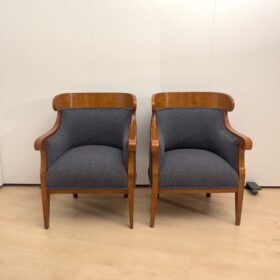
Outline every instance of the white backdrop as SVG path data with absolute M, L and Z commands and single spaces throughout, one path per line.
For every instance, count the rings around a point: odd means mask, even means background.
M 280 155 L 280 60 L 280 1 L 275 0 L 103 0 L 48 0 L 0 0 L 0 152 L 5 183 L 39 183 L 39 154 L 32 149 L 35 138 L 52 126 L 56 116 L 51 107 L 52 97 L 60 92 L 91 91 L 124 91 L 136 94 L 138 101 L 137 121 L 138 125 L 138 137 L 137 160 L 138 184 L 147 184 L 149 127 L 151 110 L 150 100 L 152 93 L 162 91 L 220 91 L 230 93 L 236 101 L 236 110 L 230 114 L 231 123 L 235 128 L 251 137 L 254 141 L 254 149 L 246 154 L 247 179 L 256 181 L 262 185 L 280 185 L 279 159 Z

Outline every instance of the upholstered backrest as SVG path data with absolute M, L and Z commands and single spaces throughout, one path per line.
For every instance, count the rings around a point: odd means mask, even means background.
M 238 150 L 238 140 L 226 130 L 224 126 L 224 111 L 220 109 L 198 108 L 169 108 L 167 109 L 159 109 L 155 111 L 159 137 L 161 137 L 164 142 L 164 147 L 165 151 L 176 149 L 188 148 L 193 149 L 203 149 L 211 151 L 220 155 L 232 165 L 237 170 Z M 229 143 L 234 144 L 229 146 Z
M 61 129 L 65 131 L 69 136 L 71 138 L 72 146 L 91 145 L 103 145 L 112 146 L 118 148 L 122 148 L 123 142 L 123 134 L 129 129 L 131 114 L 131 110 L 125 109 L 108 109 L 92 108 L 90 109 L 67 109 L 62 111 L 62 118 Z
M 66 151 L 74 147 L 86 145 L 105 145 L 123 149 L 124 141 L 128 139 L 128 135 L 132 111 L 128 109 L 91 108 L 85 108 L 81 109 L 62 109 L 61 124 L 59 130 L 47 141 L 48 165 L 49 166 L 61 155 Z
M 215 109 L 197 109 L 185 108 L 183 109 L 164 109 L 156 111 L 157 123 L 158 129 L 163 135 L 165 143 L 165 150 L 169 150 L 183 148 L 188 148 L 209 149 L 212 139 L 223 126 L 223 111 Z

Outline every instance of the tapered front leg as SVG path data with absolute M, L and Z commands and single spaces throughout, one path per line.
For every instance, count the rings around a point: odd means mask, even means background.
M 46 190 L 42 190 L 41 192 L 42 198 L 43 213 L 44 221 L 44 228 L 47 229 L 49 228 L 49 224 L 50 210 L 50 195 Z
M 128 199 L 129 217 L 129 225 L 130 229 L 133 229 L 134 223 L 134 197 L 135 179 L 135 151 L 131 151 L 129 152 L 128 169 L 128 195 L 127 193 Z
M 153 229 L 155 222 L 155 218 L 157 209 L 158 199 L 158 195 L 157 188 L 152 187 L 152 191 L 151 204 L 151 210 L 150 223 L 150 227 L 152 227 Z
M 244 189 L 245 188 L 242 188 L 238 190 L 239 191 L 235 193 L 235 224 L 239 226 L 241 222 L 241 217 L 243 201 Z
M 154 227 L 158 201 L 159 195 L 159 146 L 160 148 L 156 124 L 156 119 L 155 112 L 153 111 L 151 127 L 151 157 L 152 185 L 151 206 L 150 227 Z
M 128 198 L 129 214 L 129 226 L 132 230 L 133 228 L 134 220 L 133 216 L 134 210 L 134 191 L 129 190 L 128 194 Z
M 235 224 L 239 226 L 241 222 L 241 217 L 243 201 L 244 190 L 245 178 L 244 158 L 244 150 L 241 150 L 239 153 L 239 158 L 240 156 L 239 163 L 240 167 L 239 168 L 239 187 L 236 193 L 235 194 Z

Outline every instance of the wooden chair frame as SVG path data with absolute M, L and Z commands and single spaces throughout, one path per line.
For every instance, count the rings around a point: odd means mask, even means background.
M 57 194 L 72 194 L 76 199 L 79 193 L 82 194 L 124 194 L 125 197 L 128 197 L 129 219 L 129 227 L 133 228 L 134 193 L 135 177 L 135 163 L 136 141 L 136 119 L 135 115 L 136 107 L 136 98 L 134 95 L 126 93 L 65 93 L 56 96 L 53 100 L 53 108 L 57 113 L 57 118 L 53 128 L 38 138 L 35 142 L 34 147 L 41 152 L 41 170 L 40 174 L 41 178 L 41 191 L 43 208 L 44 224 L 45 229 L 49 229 L 50 205 L 50 194 L 56 193 Z M 127 108 L 132 110 L 128 143 L 128 190 L 118 189 L 61 189 L 57 188 L 47 189 L 46 184 L 47 160 L 47 155 L 46 148 L 48 139 L 60 128 L 61 120 L 61 113 L 63 109 L 77 109 L 80 108 Z
M 231 127 L 228 117 L 228 111 L 232 111 L 234 108 L 234 102 L 231 96 L 222 93 L 210 92 L 169 92 L 165 93 L 159 93 L 152 96 L 152 113 L 151 136 L 152 166 L 152 188 L 151 209 L 150 226 L 154 227 L 158 198 L 160 193 L 171 193 L 175 194 L 182 193 L 206 193 L 206 197 L 210 197 L 212 193 L 235 193 L 235 224 L 240 226 L 244 190 L 245 176 L 245 167 L 244 162 L 245 150 L 251 150 L 253 144 L 250 138 L 238 132 Z M 159 183 L 159 140 L 157 131 L 156 116 L 156 110 L 164 108 L 213 108 L 222 109 L 224 112 L 224 125 L 228 132 L 232 134 L 238 138 L 239 144 L 238 169 L 239 181 L 239 188 L 211 188 L 197 189 L 193 188 L 181 189 L 159 189 L 158 185 Z

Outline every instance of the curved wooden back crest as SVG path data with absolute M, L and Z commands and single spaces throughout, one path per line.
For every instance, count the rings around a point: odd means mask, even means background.
M 158 93 L 153 95 L 152 100 L 152 107 L 153 111 L 158 109 L 169 108 L 212 108 L 221 109 L 227 111 L 232 111 L 234 108 L 234 101 L 231 96 L 223 93 L 211 92 L 166 92 L 164 93 Z
M 136 109 L 136 98 L 133 94 L 125 93 L 63 93 L 65 94 L 60 94 L 54 97 L 53 102 L 53 107 L 55 111 L 60 111 L 64 109 L 92 108 L 125 108 L 132 109 L 134 112 Z

